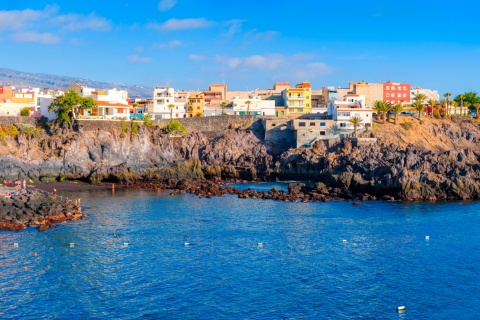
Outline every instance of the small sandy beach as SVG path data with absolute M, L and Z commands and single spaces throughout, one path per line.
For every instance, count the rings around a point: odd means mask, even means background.
M 77 181 L 67 181 L 63 182 L 56 182 L 42 183 L 38 182 L 34 183 L 27 183 L 27 189 L 32 188 L 39 189 L 51 193 L 56 188 L 57 193 L 62 192 L 68 192 L 98 190 L 107 190 L 111 189 L 112 185 L 111 183 L 105 183 L 97 185 L 94 185 L 83 182 Z M 115 185 L 115 189 L 120 188 L 120 186 Z

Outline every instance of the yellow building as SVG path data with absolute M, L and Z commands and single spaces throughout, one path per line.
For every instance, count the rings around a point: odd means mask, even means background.
M 204 115 L 205 99 L 204 95 L 205 94 L 201 93 L 199 94 L 195 94 L 190 96 L 188 99 L 187 111 L 188 117 L 202 116 Z
M 311 103 L 312 95 L 312 90 L 309 82 L 304 82 L 299 84 L 298 84 L 293 88 L 288 88 L 283 91 L 283 99 L 288 110 L 288 116 L 295 117 L 312 112 L 312 101 Z
M 34 91 L 29 91 L 27 92 L 13 92 L 11 101 L 14 103 L 34 103 L 35 101 Z

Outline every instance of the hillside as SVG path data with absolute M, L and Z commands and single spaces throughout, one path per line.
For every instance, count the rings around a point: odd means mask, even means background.
M 98 89 L 107 89 L 111 88 L 124 89 L 128 90 L 129 96 L 139 96 L 144 98 L 148 98 L 152 96 L 153 88 L 151 87 L 142 86 L 127 84 L 105 82 L 66 76 L 32 73 L 2 68 L 0 68 L 0 85 L 10 85 L 20 87 L 33 87 L 57 89 L 61 89 L 67 87 L 72 82 L 78 82 L 86 86 Z
M 480 124 L 476 119 L 454 121 L 450 120 L 436 119 L 422 117 L 421 122 L 415 117 L 411 116 L 400 116 L 397 125 L 393 125 L 393 119 L 388 123 L 375 122 L 374 127 L 375 136 L 379 139 L 379 142 L 384 142 L 388 144 L 393 143 L 401 149 L 405 149 L 410 144 L 420 151 L 424 151 L 443 152 L 460 148 L 469 149 L 480 154 Z

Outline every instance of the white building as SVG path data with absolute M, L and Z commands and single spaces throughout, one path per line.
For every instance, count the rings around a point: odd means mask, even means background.
M 328 105 L 328 116 L 337 122 L 338 129 L 353 130 L 354 128 L 353 124 L 349 122 L 349 119 L 353 117 L 358 117 L 362 119 L 361 125 L 357 129 L 365 128 L 365 124 L 366 125 L 372 126 L 372 108 L 365 105 L 365 95 L 346 94 L 343 101 L 331 100 Z
M 49 121 L 57 118 L 56 114 L 48 111 L 48 108 L 55 98 L 51 97 L 38 97 L 37 100 L 38 109 L 39 109 L 41 116 L 45 116 Z
M 153 105 L 149 108 L 149 112 L 157 119 L 170 119 L 170 114 L 172 114 L 172 118 L 187 118 L 187 102 L 188 94 L 186 97 L 184 91 L 176 95 L 174 88 L 166 86 L 158 86 L 154 88 L 153 97 Z M 175 105 L 171 110 L 168 105 Z
M 248 110 L 248 114 L 253 115 L 270 116 L 275 116 L 275 100 L 263 100 L 257 96 L 256 97 L 252 97 L 248 99 L 236 97 L 234 97 L 232 102 L 233 110 L 233 115 L 247 115 L 247 108 Z M 251 101 L 248 106 L 247 101 Z
M 419 87 L 414 87 L 412 88 L 411 89 L 411 94 L 412 100 L 417 94 L 421 93 L 423 94 L 428 98 L 424 101 L 426 102 L 431 99 L 433 99 L 438 102 L 440 99 L 439 95 L 438 90 L 427 89 L 423 89 Z

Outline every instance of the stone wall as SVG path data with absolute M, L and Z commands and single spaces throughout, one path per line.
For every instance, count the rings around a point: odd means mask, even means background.
M 269 151 L 275 155 L 277 155 L 295 146 L 295 133 L 292 129 L 291 124 L 291 120 L 286 119 L 275 118 L 277 119 L 267 119 L 264 121 L 265 133 L 265 143 Z
M 24 123 L 33 125 L 37 125 L 38 118 L 31 117 L 25 116 L 0 116 L 0 125 L 17 124 Z
M 223 116 L 205 117 L 181 118 L 177 119 L 182 125 L 186 126 L 188 132 L 197 131 L 203 132 L 214 131 L 223 131 L 227 129 L 234 128 L 240 128 L 247 129 L 262 118 L 255 116 Z M 160 119 L 155 121 L 158 125 L 162 126 L 166 125 L 169 120 L 167 119 Z
M 355 147 L 362 146 L 368 146 L 376 143 L 377 142 L 377 138 L 350 138 L 351 141 L 353 146 Z

